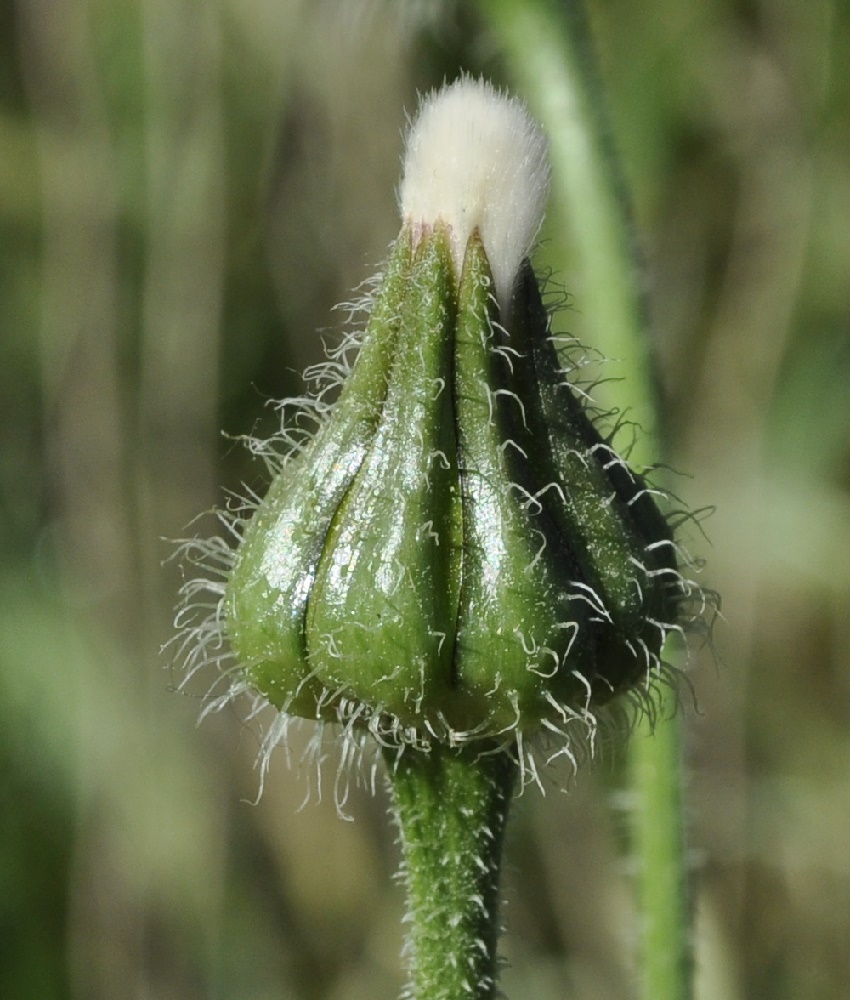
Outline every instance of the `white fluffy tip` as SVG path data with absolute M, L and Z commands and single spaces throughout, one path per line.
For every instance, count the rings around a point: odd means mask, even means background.
M 489 260 L 500 306 L 507 305 L 521 261 L 529 254 L 543 218 L 549 185 L 548 138 L 520 101 L 503 94 L 487 82 L 463 78 L 425 98 L 407 137 L 399 202 L 403 218 L 415 227 L 443 221 L 449 227 L 455 268 L 460 273 L 467 241 L 477 227 Z

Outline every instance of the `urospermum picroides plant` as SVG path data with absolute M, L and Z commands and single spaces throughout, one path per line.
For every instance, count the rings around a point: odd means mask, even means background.
M 661 656 L 666 638 L 701 619 L 702 594 L 682 573 L 683 558 L 652 486 L 617 453 L 580 383 L 581 352 L 574 342 L 554 337 L 529 256 L 542 219 L 549 184 L 548 140 L 520 102 L 466 77 L 425 100 L 408 135 L 400 197 L 403 224 L 369 300 L 366 328 L 350 333 L 320 372 L 315 394 L 297 404 L 316 424 L 308 435 L 300 422 L 267 445 L 255 443 L 274 473 L 267 494 L 221 515 L 228 535 L 187 544 L 187 553 L 211 571 L 185 584 L 180 619 L 187 676 L 213 662 L 220 670 L 208 704 L 217 708 L 248 691 L 257 707 L 270 703 L 278 712 L 266 749 L 281 739 L 293 717 L 336 727 L 347 762 L 373 740 L 385 757 L 400 829 L 411 916 L 408 996 L 426 999 L 494 996 L 501 840 L 516 776 L 537 778 L 538 759 L 576 755 L 592 744 L 600 713 L 623 698 L 649 703 L 652 684 L 668 675 Z M 212 614 L 204 614 L 204 594 L 213 596 Z

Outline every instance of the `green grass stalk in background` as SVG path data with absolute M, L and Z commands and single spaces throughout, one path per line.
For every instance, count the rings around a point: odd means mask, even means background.
M 615 158 L 585 11 L 576 0 L 558 4 L 544 0 L 489 0 L 480 6 L 501 40 L 511 70 L 531 108 L 550 134 L 553 171 L 553 203 L 550 215 L 550 231 L 566 234 L 562 257 L 569 253 L 582 288 L 579 308 L 586 318 L 590 342 L 612 360 L 605 372 L 617 380 L 599 386 L 594 394 L 603 406 L 615 406 L 641 429 L 629 458 L 638 469 L 660 459 L 661 449 L 647 319 L 641 290 L 628 203 Z M 656 722 L 643 718 L 632 741 L 633 825 L 642 926 L 640 962 L 643 996 L 655 1000 L 680 1000 L 691 995 L 691 936 L 682 806 L 682 736 L 674 692 L 663 686 L 656 696 Z

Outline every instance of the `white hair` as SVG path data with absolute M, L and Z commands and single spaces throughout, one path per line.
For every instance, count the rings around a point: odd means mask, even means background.
M 468 239 L 477 228 L 489 261 L 500 306 L 504 310 L 523 259 L 529 254 L 543 218 L 549 186 L 548 138 L 520 100 L 498 92 L 490 83 L 465 77 L 425 98 L 407 136 L 400 200 L 401 216 L 415 227 L 443 222 L 449 228 L 453 260 L 459 278 Z

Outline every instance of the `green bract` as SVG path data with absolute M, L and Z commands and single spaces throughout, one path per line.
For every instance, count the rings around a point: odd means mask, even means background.
M 308 718 L 362 722 L 381 734 L 456 742 L 551 726 L 591 710 L 636 683 L 656 664 L 665 633 L 674 626 L 680 584 L 670 532 L 645 484 L 599 435 L 565 377 L 530 263 L 521 268 L 505 315 L 500 315 L 485 249 L 476 230 L 468 241 L 461 274 L 455 274 L 447 230 L 439 223 L 432 228 L 406 225 L 392 250 L 357 360 L 335 403 L 310 443 L 286 462 L 245 529 L 226 587 L 224 606 L 228 638 L 252 685 L 283 712 Z

